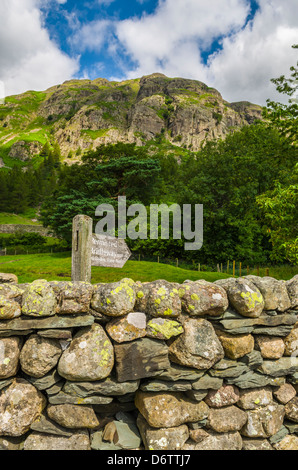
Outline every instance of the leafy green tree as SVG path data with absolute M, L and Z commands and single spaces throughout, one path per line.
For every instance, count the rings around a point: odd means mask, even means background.
M 158 190 L 160 167 L 159 162 L 147 156 L 142 149 L 138 149 L 134 144 L 119 144 L 114 145 L 100 146 L 97 150 L 89 152 L 83 156 L 81 165 L 64 166 L 60 168 L 56 190 L 46 199 L 42 209 L 42 220 L 45 225 L 52 228 L 58 235 L 70 241 L 71 235 L 72 220 L 75 215 L 83 213 L 94 218 L 96 207 L 104 202 L 115 206 L 118 202 L 118 196 L 126 196 L 129 203 L 137 202 L 150 203 L 156 196 Z
M 283 75 L 278 78 L 270 80 L 276 85 L 276 88 L 279 93 L 287 95 L 289 99 L 287 104 L 284 104 L 270 100 L 267 100 L 267 107 L 264 111 L 264 116 L 272 126 L 278 129 L 281 134 L 285 137 L 294 145 L 298 146 L 298 77 L 298 61 L 296 65 L 290 68 L 291 73 L 289 77 L 287 78 Z M 298 45 L 294 45 L 292 47 L 298 50 Z
M 297 216 L 298 212 L 298 163 L 295 167 L 291 184 L 283 186 L 278 182 L 273 190 L 258 197 L 257 202 L 262 210 L 266 224 L 265 229 L 270 237 L 273 248 L 271 259 L 275 262 L 282 262 L 285 260 L 296 265 L 298 264 L 298 220 Z

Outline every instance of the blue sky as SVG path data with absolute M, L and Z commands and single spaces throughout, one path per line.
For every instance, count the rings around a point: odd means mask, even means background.
M 297 62 L 297 51 L 291 48 L 292 44 L 298 43 L 298 0 L 186 0 L 0 0 L 0 17 L 4 19 L 0 31 L 0 90 L 5 89 L 5 95 L 23 92 L 29 89 L 42 90 L 72 78 L 95 78 L 100 77 L 119 81 L 159 72 L 171 77 L 182 77 L 200 80 L 218 89 L 227 101 L 247 100 L 264 105 L 267 98 L 280 99 L 269 79 L 289 73 L 289 67 Z

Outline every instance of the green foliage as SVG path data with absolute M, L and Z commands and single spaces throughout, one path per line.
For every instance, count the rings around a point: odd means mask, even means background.
M 6 236 L 0 234 L 0 246 L 5 247 L 11 247 L 20 246 L 24 247 L 41 246 L 46 244 L 46 238 L 37 233 L 29 233 L 17 232 L 17 233 Z
M 287 137 L 288 141 L 297 146 L 298 142 L 297 138 L 298 134 L 298 102 L 297 98 L 298 88 L 298 63 L 290 68 L 291 73 L 289 78 L 287 78 L 283 75 L 278 78 L 270 80 L 276 85 L 277 92 L 289 96 L 288 104 L 284 104 L 276 102 L 267 99 L 267 107 L 264 111 L 264 116 L 272 126 L 278 129 L 282 136 Z M 298 49 L 298 45 L 294 45 L 293 48 Z
M 97 150 L 86 153 L 82 158 L 83 164 L 61 167 L 59 175 L 59 184 L 44 204 L 41 212 L 43 223 L 54 230 L 57 235 L 71 242 L 72 218 L 78 214 L 85 214 L 94 218 L 95 210 L 99 204 L 108 203 L 116 206 L 118 202 L 118 196 L 126 196 L 130 203 L 134 202 L 151 203 L 158 191 L 160 167 L 159 162 L 145 155 L 142 148 L 138 148 L 133 144 L 118 144 L 114 145 L 100 146 Z
M 298 211 L 298 163 L 294 170 L 293 176 L 291 184 L 284 186 L 278 182 L 273 190 L 258 197 L 257 201 L 263 212 L 266 224 L 265 229 L 269 234 L 273 247 L 273 251 L 271 255 L 271 259 L 276 262 L 280 262 L 286 260 L 294 264 L 298 265 L 298 221 L 297 217 Z

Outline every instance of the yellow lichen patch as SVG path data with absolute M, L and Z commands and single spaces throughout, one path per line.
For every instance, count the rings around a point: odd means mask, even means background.
M 193 293 L 191 296 L 191 299 L 194 300 L 199 301 L 199 296 L 197 294 Z
M 165 319 L 163 322 L 159 322 L 154 320 L 149 321 L 148 326 L 150 329 L 150 333 L 154 336 L 161 336 L 166 339 L 170 339 L 171 337 L 180 335 L 184 331 L 182 325 L 175 321 Z
M 159 288 L 157 292 L 158 295 L 162 296 L 166 294 L 166 289 L 164 288 Z
M 142 291 L 138 291 L 137 293 L 137 297 L 140 299 L 144 297 L 144 292 Z
M 165 315 L 169 316 L 173 314 L 173 310 L 169 308 L 168 309 L 164 311 L 164 315 Z
M 101 359 L 99 363 L 100 367 L 104 367 L 108 365 L 110 357 L 109 351 L 106 349 L 102 349 L 100 353 Z
M 258 292 L 241 292 L 240 296 L 244 299 L 245 299 L 247 304 L 249 308 L 253 310 L 255 307 L 257 302 L 257 304 L 258 304 L 262 303 L 263 299 L 262 295 L 257 293 Z
M 185 289 L 181 288 L 179 288 L 178 293 L 180 298 L 182 298 L 185 294 L 186 290 L 185 292 Z

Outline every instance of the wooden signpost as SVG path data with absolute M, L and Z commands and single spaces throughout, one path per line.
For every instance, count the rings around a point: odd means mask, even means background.
M 106 235 L 98 235 L 92 233 L 92 218 L 84 215 L 78 215 L 73 220 L 72 251 L 72 282 L 76 281 L 91 282 L 91 267 L 96 266 L 122 268 L 131 255 L 130 251 L 124 240 Z

